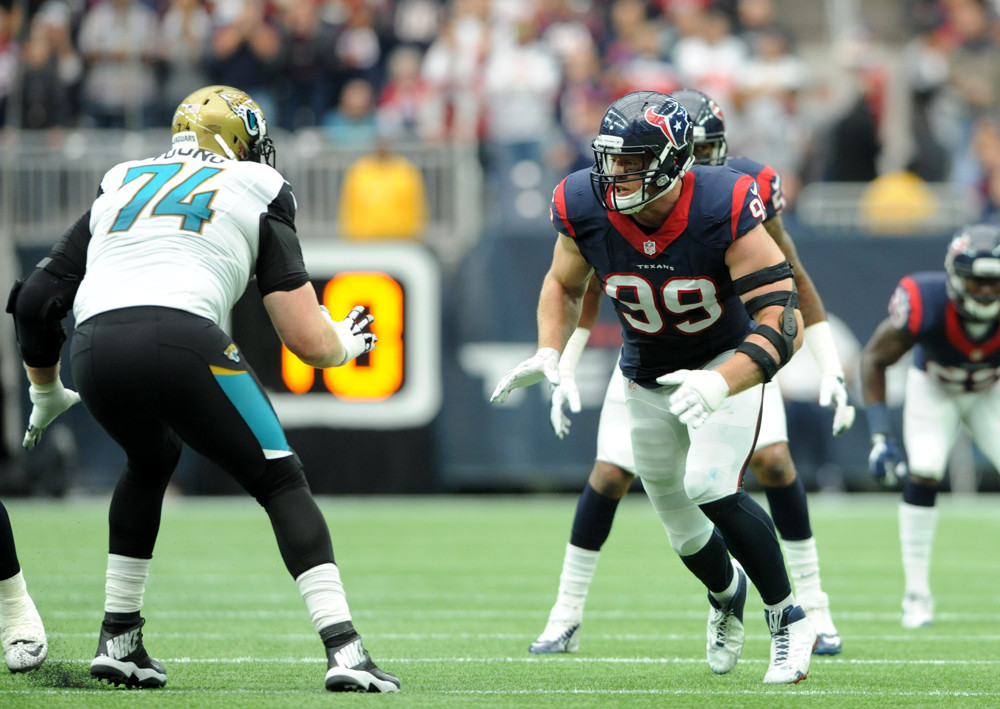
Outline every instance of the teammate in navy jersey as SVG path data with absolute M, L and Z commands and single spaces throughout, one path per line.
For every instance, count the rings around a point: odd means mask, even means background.
M 1000 387 L 995 385 L 1000 375 L 1000 226 L 982 224 L 962 227 L 951 240 L 945 259 L 945 272 L 914 273 L 901 279 L 889 303 L 889 316 L 879 325 L 861 354 L 862 383 L 872 442 L 869 464 L 872 474 L 889 486 L 903 481 L 902 501 L 898 509 L 905 585 L 901 622 L 904 629 L 932 625 L 935 606 L 930 588 L 930 560 L 937 521 L 936 498 L 960 426 L 964 426 L 977 446 L 995 468 L 1000 469 Z M 893 434 L 885 402 L 887 368 L 913 349 L 912 365 L 907 372 L 903 413 L 903 438 L 908 464 Z
M 274 150 L 261 109 L 245 92 L 231 87 L 210 85 L 191 94 L 176 108 L 171 149 L 161 156 L 118 164 L 106 173 L 91 209 L 76 222 L 24 282 L 15 283 L 9 301 L 34 403 L 23 445 L 33 449 L 50 422 L 80 399 L 100 425 L 124 450 L 128 460 L 110 501 L 105 613 L 91 676 L 118 686 L 153 688 L 166 684 L 166 669 L 143 648 L 141 610 L 165 492 L 184 443 L 222 467 L 252 495 L 268 514 L 284 564 L 296 583 L 327 654 L 326 690 L 392 692 L 400 689 L 399 679 L 374 665 L 353 625 L 325 518 L 310 493 L 304 471 L 246 357 L 221 326 L 253 276 L 278 335 L 291 352 L 315 368 L 342 366 L 376 345 L 371 318 L 360 305 L 337 323 L 320 304 L 304 264 L 294 224 L 296 205 L 291 188 L 274 168 Z M 71 351 L 73 381 L 81 395 L 65 388 L 59 378 L 60 350 L 65 336 L 60 323 L 72 307 L 76 322 Z
M 615 368 L 600 413 L 596 459 L 576 509 L 570 539 L 565 550 L 557 597 L 544 630 L 528 650 L 535 654 L 575 652 L 579 646 L 584 607 L 602 547 L 609 535 L 618 502 L 627 494 L 635 476 L 635 466 L 629 438 L 621 369 Z M 801 261 L 780 216 L 785 204 L 779 172 L 768 166 L 743 157 L 728 157 L 723 111 L 710 97 L 700 91 L 685 89 L 668 94 L 683 106 L 692 120 L 695 164 L 726 165 L 755 178 L 766 210 L 763 225 L 791 264 L 805 326 L 804 339 L 822 370 L 820 404 L 834 407 L 833 433 L 838 436 L 852 424 L 855 410 L 848 403 L 844 374 L 822 302 Z M 818 553 L 810 525 L 805 487 L 799 478 L 789 452 L 784 404 L 777 380 L 765 384 L 763 417 L 750 467 L 764 489 L 777 530 L 781 536 L 797 598 L 819 634 L 814 654 L 840 654 L 843 645 L 829 611 L 829 598 L 821 588 Z M 557 436 L 566 437 L 570 423 L 566 410 L 580 412 L 579 392 L 575 379 L 575 369 L 598 315 L 601 293 L 594 278 L 583 302 L 581 320 L 560 357 L 560 384 L 552 391 L 551 418 Z M 715 642 L 711 632 L 707 642 Z
M 579 321 L 582 302 L 593 274 L 617 311 L 624 340 L 620 360 L 635 468 L 675 550 L 692 573 L 707 586 L 710 606 L 708 660 L 713 672 L 724 673 L 736 667 L 744 642 L 743 612 L 749 576 L 762 597 L 772 641 L 765 683 L 795 683 L 806 677 L 817 632 L 794 597 L 771 519 L 740 486 L 759 425 L 763 386 L 801 345 L 802 333 L 791 267 L 761 224 L 766 212 L 754 178 L 726 167 L 693 166 L 692 125 L 683 106 L 664 94 L 645 91 L 628 94 L 609 106 L 594 144 L 595 167 L 570 174 L 554 190 L 551 217 L 558 231 L 552 262 L 543 282 L 538 305 L 539 351 L 503 376 L 490 400 L 502 404 L 513 389 L 544 381 L 559 384 L 559 356 Z

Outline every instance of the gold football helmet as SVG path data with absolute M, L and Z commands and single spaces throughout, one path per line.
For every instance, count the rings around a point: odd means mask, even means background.
M 173 144 L 196 143 L 200 148 L 233 160 L 260 162 L 275 167 L 275 152 L 273 143 L 267 134 L 266 122 L 263 113 L 257 103 L 244 91 L 228 86 L 214 85 L 199 89 L 185 98 L 176 109 L 172 124 Z

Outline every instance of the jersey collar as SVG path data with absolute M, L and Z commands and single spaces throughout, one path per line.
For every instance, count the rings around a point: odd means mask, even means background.
M 662 226 L 652 235 L 647 234 L 627 215 L 617 212 L 607 212 L 611 224 L 635 250 L 651 259 L 657 258 L 675 240 L 683 233 L 687 226 L 689 218 L 689 211 L 694 189 L 695 175 L 691 170 L 683 175 L 681 195 Z

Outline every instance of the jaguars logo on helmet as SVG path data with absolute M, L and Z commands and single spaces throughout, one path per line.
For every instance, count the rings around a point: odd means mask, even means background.
M 991 292 L 972 294 L 969 290 L 970 281 L 976 280 L 1000 283 L 1000 227 L 987 224 L 963 226 L 950 241 L 944 264 L 948 276 L 947 285 L 947 294 L 962 315 L 975 320 L 988 321 L 1000 316 L 1000 295 L 995 294 L 995 289 Z
M 610 106 L 604 115 L 599 134 L 591 146 L 595 156 L 595 163 L 591 171 L 591 183 L 595 195 L 605 209 L 626 214 L 635 213 L 654 200 L 669 192 L 693 163 L 693 146 L 690 120 L 683 106 L 664 94 L 652 91 L 640 91 L 625 95 Z M 638 157 L 643 161 L 639 169 L 626 172 L 615 172 L 615 160 L 623 156 Z M 640 188 L 627 194 L 619 193 L 615 188 L 641 179 Z
M 196 143 L 200 148 L 233 160 L 259 162 L 275 167 L 275 152 L 273 143 L 268 135 L 264 115 L 257 103 L 245 92 L 229 86 L 215 85 L 202 88 L 189 95 L 177 107 L 172 124 L 173 144 Z

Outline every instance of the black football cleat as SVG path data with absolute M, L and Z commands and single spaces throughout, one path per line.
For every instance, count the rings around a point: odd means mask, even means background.
M 105 622 L 102 627 L 97 652 L 90 666 L 90 675 L 100 681 L 105 681 L 116 686 L 122 685 L 126 688 L 162 688 L 166 682 L 166 674 L 163 665 L 148 655 L 143 646 L 141 629 L 146 620 L 140 618 L 136 625 L 121 631 L 109 631 Z

